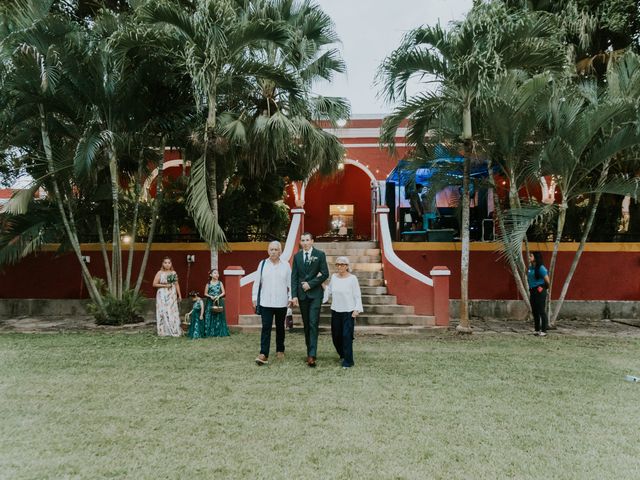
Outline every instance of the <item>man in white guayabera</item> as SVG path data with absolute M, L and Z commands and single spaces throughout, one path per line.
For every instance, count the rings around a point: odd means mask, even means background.
M 279 241 L 272 241 L 268 247 L 269 258 L 261 261 L 258 267 L 258 278 L 253 282 L 252 301 L 256 313 L 260 314 L 262 323 L 260 353 L 255 361 L 258 366 L 268 364 L 270 348 L 272 327 L 275 317 L 276 333 L 276 350 L 278 359 L 284 359 L 285 345 L 285 328 L 284 323 L 288 307 L 291 305 L 291 269 L 288 262 L 281 260 L 282 247 Z

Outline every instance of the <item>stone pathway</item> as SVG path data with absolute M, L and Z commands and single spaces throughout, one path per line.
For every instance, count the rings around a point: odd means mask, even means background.
M 633 337 L 640 337 L 640 321 L 633 320 L 585 319 L 572 318 L 570 319 L 560 319 L 557 323 L 557 328 L 549 332 L 553 335 L 596 336 Z M 474 332 L 479 333 L 529 334 L 533 334 L 533 326 L 532 322 L 514 320 L 473 318 L 471 322 Z
M 155 332 L 155 321 L 150 321 L 118 327 L 96 325 L 91 316 L 44 316 L 35 317 L 0 318 L 0 333 L 40 333 L 87 332 L 120 333 Z M 594 320 L 573 318 L 575 319 L 561 319 L 558 323 L 557 328 L 549 333 L 554 335 L 593 336 L 640 337 L 640 320 Z M 475 334 L 504 334 L 527 335 L 531 334 L 533 329 L 530 322 L 514 320 L 473 318 L 471 323 Z M 384 329 L 372 329 L 370 333 L 365 328 L 357 330 L 359 334 L 385 334 Z M 440 328 L 424 328 L 420 333 L 437 334 L 447 330 Z M 397 327 L 387 334 L 403 334 L 403 328 Z M 454 320 L 448 331 L 453 331 L 458 322 Z M 416 334 L 411 329 L 407 329 L 406 334 Z

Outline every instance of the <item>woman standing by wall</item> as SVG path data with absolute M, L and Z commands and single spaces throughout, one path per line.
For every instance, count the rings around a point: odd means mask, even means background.
M 177 273 L 173 269 L 172 262 L 169 257 L 164 257 L 161 269 L 156 274 L 153 281 L 153 287 L 157 288 L 156 301 L 156 309 L 157 331 L 159 336 L 174 336 L 176 337 L 181 335 L 180 322 L 180 317 L 178 303 L 182 300 L 179 286 Z
M 530 295 L 530 300 L 534 321 L 535 335 L 546 336 L 546 332 L 548 328 L 548 318 L 546 310 L 547 289 L 550 283 L 547 269 L 544 264 L 541 252 L 532 252 L 529 256 L 530 265 L 527 272 Z

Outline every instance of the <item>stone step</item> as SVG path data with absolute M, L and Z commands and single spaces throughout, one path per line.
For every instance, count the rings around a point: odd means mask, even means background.
M 369 255 L 365 256 L 348 256 L 349 260 L 351 264 L 368 263 L 380 263 L 382 260 L 380 255 Z M 340 255 L 327 255 L 327 261 L 329 265 L 335 265 L 336 260 Z
M 386 295 L 387 293 L 387 288 L 384 286 L 364 286 L 361 282 L 360 287 L 362 296 L 367 295 Z
M 337 256 L 357 257 L 362 256 L 380 256 L 381 254 L 380 249 L 349 249 L 337 248 L 333 248 L 328 250 L 320 249 L 328 256 L 334 257 Z
M 403 325 L 426 326 L 431 326 L 435 325 L 435 317 L 423 315 L 405 314 L 400 314 L 392 315 L 368 313 L 365 312 L 357 317 L 356 325 L 383 325 L 394 326 Z M 255 326 L 259 327 L 261 324 L 261 319 L 259 315 L 239 315 L 239 325 L 244 326 Z M 331 325 L 331 315 L 322 311 L 320 318 L 320 325 Z M 302 320 L 300 314 L 294 314 L 294 327 L 302 328 Z
M 381 270 L 377 271 L 354 271 L 351 273 L 357 277 L 360 282 L 360 280 L 369 279 L 383 279 L 384 277 L 383 272 L 384 271 Z M 335 273 L 337 273 L 330 270 L 330 274 Z
M 352 272 L 365 271 L 382 271 L 382 263 L 378 262 L 372 262 L 370 263 L 350 263 L 350 268 Z M 337 267 L 333 264 L 329 264 L 329 269 L 337 271 Z
M 362 301 L 366 310 L 366 305 L 393 305 L 397 304 L 397 297 L 392 295 L 376 294 L 372 295 L 362 294 Z M 374 287 L 366 287 L 369 288 L 376 288 Z
M 378 242 L 372 241 L 346 241 L 344 242 L 314 242 L 314 247 L 324 251 L 326 249 L 374 249 L 379 247 Z
M 359 279 L 359 283 L 361 290 L 361 294 L 362 292 L 362 288 L 367 287 L 383 287 L 385 286 L 383 278 L 370 278 L 368 279 Z
M 365 313 L 369 314 L 392 315 L 411 315 L 415 313 L 414 306 L 393 304 L 364 304 L 363 306 Z M 330 302 L 322 306 L 321 312 L 324 313 L 330 314 Z

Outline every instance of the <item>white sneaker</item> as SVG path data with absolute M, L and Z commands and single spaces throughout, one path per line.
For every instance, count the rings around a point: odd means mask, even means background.
M 538 336 L 540 335 L 540 332 L 538 331 L 534 331 L 533 335 Z
M 539 331 L 539 336 L 545 336 L 547 335 L 546 332 L 541 331 L 540 333 Z

